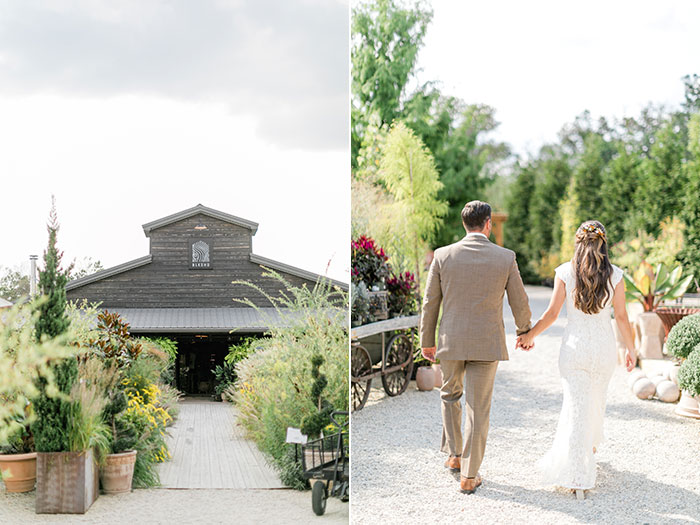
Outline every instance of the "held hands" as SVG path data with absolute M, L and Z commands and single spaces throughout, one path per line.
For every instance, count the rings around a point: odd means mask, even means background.
M 521 335 L 517 337 L 516 344 L 516 349 L 520 348 L 525 351 L 531 350 L 534 346 L 534 338 L 528 333 L 521 334 Z
M 421 352 L 424 358 L 431 362 L 436 362 L 436 357 L 435 359 L 436 351 L 436 347 L 431 347 L 427 348 L 422 348 Z

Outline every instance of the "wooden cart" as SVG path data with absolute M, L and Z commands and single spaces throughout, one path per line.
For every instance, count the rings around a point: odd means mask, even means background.
M 360 410 L 365 404 L 369 395 L 372 379 L 380 375 L 385 392 L 390 396 L 395 396 L 404 392 L 411 378 L 413 367 L 413 345 L 411 340 L 403 331 L 418 327 L 420 315 L 414 315 L 380 321 L 356 327 L 351 329 L 351 364 L 352 410 Z

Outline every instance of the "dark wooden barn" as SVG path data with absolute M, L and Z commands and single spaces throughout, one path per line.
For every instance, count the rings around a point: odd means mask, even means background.
M 256 223 L 200 205 L 142 225 L 144 232 L 151 242 L 148 255 L 70 282 L 66 287 L 68 299 L 72 301 L 86 300 L 91 303 L 100 303 L 100 308 L 118 312 L 127 320 L 134 335 L 154 337 L 164 336 L 178 341 L 178 358 L 176 362 L 176 379 L 178 388 L 188 394 L 210 394 L 213 389 L 211 369 L 222 362 L 230 345 L 247 336 L 263 334 L 279 316 L 266 297 L 248 286 L 231 284 L 235 280 L 251 281 L 270 296 L 280 296 L 280 281 L 263 275 L 269 267 L 295 286 L 312 286 L 325 277 L 256 255 L 252 252 L 252 238 L 259 227 Z M 235 302 L 234 298 L 249 298 L 260 310 Z M 328 279 L 347 292 L 348 284 Z

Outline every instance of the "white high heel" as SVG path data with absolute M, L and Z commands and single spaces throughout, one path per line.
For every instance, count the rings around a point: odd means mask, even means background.
M 585 499 L 585 494 L 583 489 L 575 489 L 575 492 L 577 500 L 581 501 Z

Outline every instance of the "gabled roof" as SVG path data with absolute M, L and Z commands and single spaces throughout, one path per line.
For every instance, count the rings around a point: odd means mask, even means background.
M 0 308 L 5 308 L 13 306 L 13 303 L 2 298 L 0 298 Z
M 97 272 L 71 281 L 66 284 L 66 290 L 69 290 L 109 277 L 143 266 L 152 262 L 152 255 L 149 255 L 109 268 Z
M 148 237 L 151 231 L 193 216 L 198 214 L 202 214 L 236 225 L 249 229 L 254 236 L 258 227 L 258 223 L 238 217 L 198 204 L 196 206 L 145 224 L 142 226 L 145 234 Z
M 251 253 L 250 256 L 250 261 L 265 267 L 283 272 L 316 282 L 320 280 L 324 280 L 328 281 L 334 285 L 339 287 L 343 290 L 347 291 L 349 288 L 348 284 L 331 278 L 279 262 Z

